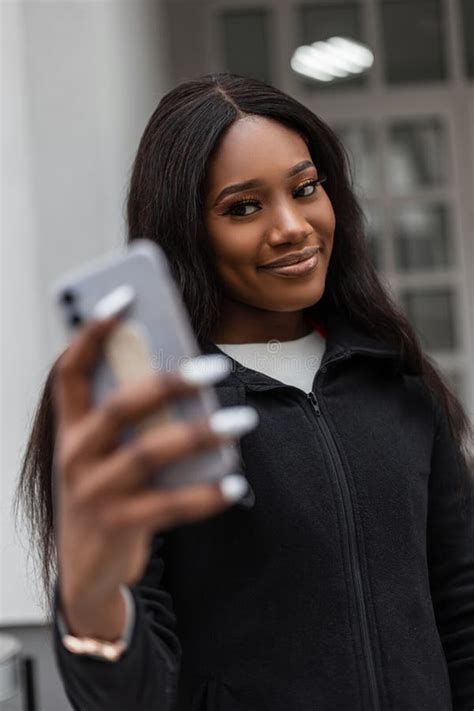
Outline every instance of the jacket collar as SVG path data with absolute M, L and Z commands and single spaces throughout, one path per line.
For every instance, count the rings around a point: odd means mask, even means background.
M 420 371 L 411 365 L 401 351 L 385 341 L 363 332 L 352 325 L 349 320 L 336 311 L 323 320 L 317 321 L 311 318 L 308 319 L 314 328 L 326 337 L 326 346 L 321 363 L 321 369 L 334 361 L 345 360 L 357 355 L 368 358 L 383 359 L 392 364 L 397 369 L 409 375 L 420 375 Z M 246 367 L 231 358 L 213 343 L 208 342 L 200 346 L 203 353 L 218 353 L 223 354 L 232 361 L 232 370 L 228 378 L 221 382 L 225 386 L 242 383 L 248 388 L 259 390 L 282 386 L 282 383 L 265 374 Z

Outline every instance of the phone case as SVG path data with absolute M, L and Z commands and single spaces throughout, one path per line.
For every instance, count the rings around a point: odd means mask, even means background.
M 153 371 L 176 370 L 180 363 L 201 353 L 184 303 L 171 274 L 165 253 L 160 247 L 148 240 L 134 240 L 126 250 L 102 257 L 66 275 L 54 284 L 53 293 L 67 331 L 71 333 L 81 324 L 88 321 L 97 302 L 116 288 L 127 283 L 135 290 L 135 299 L 112 334 L 95 371 L 92 382 L 94 404 L 98 404 L 118 385 L 138 379 Z M 227 443 L 192 455 L 160 469 L 152 478 L 152 485 L 159 487 L 171 487 L 205 481 L 213 481 L 240 469 L 240 457 L 235 443 Z M 188 420 L 200 416 L 208 416 L 221 406 L 212 385 L 201 388 L 195 396 L 177 399 L 132 429 L 124 432 L 123 441 L 135 435 L 141 428 L 169 420 L 180 419 Z

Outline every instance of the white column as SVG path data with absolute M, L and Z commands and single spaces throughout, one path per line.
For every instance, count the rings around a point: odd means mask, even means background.
M 68 268 L 112 248 L 125 240 L 124 205 L 131 164 L 145 124 L 167 87 L 163 23 L 160 3 L 155 0 L 98 0 L 14 2 L 0 2 L 2 37 L 2 130 L 1 231 L 2 364 L 1 379 L 2 454 L 0 512 L 0 625 L 43 621 L 43 613 L 38 604 L 39 581 L 33 579 L 33 567 L 27 560 L 28 540 L 23 532 L 15 533 L 11 505 L 29 425 L 45 375 L 63 343 L 50 301 L 49 283 Z

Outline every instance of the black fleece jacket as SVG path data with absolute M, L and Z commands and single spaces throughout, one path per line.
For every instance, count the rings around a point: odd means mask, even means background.
M 240 440 L 242 464 L 254 494 L 254 501 L 245 501 L 206 521 L 184 526 L 154 538 L 149 564 L 143 579 L 131 588 L 138 609 L 130 647 L 116 663 L 71 655 L 61 644 L 56 620 L 53 627 L 55 652 L 65 689 L 74 709 L 89 711 L 468 711 L 474 710 L 474 485 L 450 433 L 444 409 L 396 349 L 358 331 L 338 316 L 326 322 L 326 350 L 310 394 L 234 362 L 233 373 L 216 387 L 222 405 L 252 404 L 259 412 L 260 425 Z M 205 350 L 219 352 L 211 343 Z

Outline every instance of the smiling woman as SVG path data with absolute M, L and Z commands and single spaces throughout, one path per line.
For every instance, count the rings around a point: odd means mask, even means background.
M 159 427 L 143 440 L 115 446 L 118 431 L 142 414 L 188 392 L 180 379 L 141 382 L 100 410 L 91 405 L 89 375 L 113 322 L 99 322 L 84 328 L 50 373 L 33 427 L 18 488 L 40 556 L 52 614 L 55 650 L 66 691 L 75 709 L 145 711 L 290 711 L 294 709 L 326 711 L 466 711 L 474 707 L 474 482 L 465 457 L 471 426 L 464 410 L 422 348 L 409 322 L 381 283 L 369 257 L 361 211 L 352 191 L 344 150 L 330 128 L 303 105 L 273 87 L 245 77 L 217 73 L 183 83 L 164 96 L 145 129 L 135 161 L 128 199 L 129 240 L 146 237 L 163 247 L 203 352 L 231 359 L 227 377 L 212 376 L 221 405 L 240 406 L 241 422 L 229 422 L 253 496 L 231 507 L 218 487 L 206 485 L 152 493 L 143 486 L 147 464 L 180 460 L 198 448 L 217 444 L 208 426 L 189 431 Z M 248 417 L 253 407 L 259 426 L 251 432 Z M 64 401 L 76 418 L 64 418 Z

